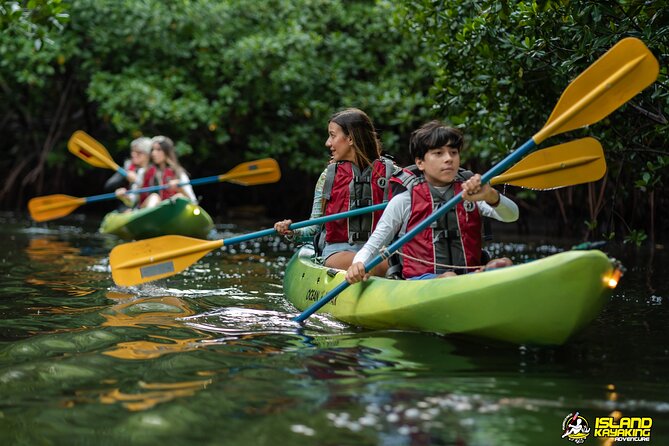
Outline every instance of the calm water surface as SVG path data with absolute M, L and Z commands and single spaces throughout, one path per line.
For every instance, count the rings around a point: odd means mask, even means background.
M 638 251 L 619 246 L 609 247 L 609 253 L 624 262 L 628 273 L 597 320 L 562 348 L 539 348 L 485 343 L 470 339 L 400 331 L 365 331 L 317 314 L 302 328 L 290 320 L 299 313 L 282 297 L 282 274 L 292 248 L 273 238 L 213 252 L 184 273 L 156 283 L 130 288 L 115 287 L 111 279 L 107 253 L 119 242 L 115 237 L 96 234 L 95 223 L 72 218 L 38 225 L 0 213 L 0 445 L 94 444 L 99 445 L 153 444 L 242 445 L 573 445 L 561 437 L 563 418 L 576 410 L 594 426 L 594 418 L 614 414 L 626 417 L 653 417 L 651 444 L 669 444 L 669 351 L 667 267 L 669 260 L 666 250 Z M 543 256 L 572 246 L 527 241 L 496 246 L 519 261 Z M 219 227 L 217 237 L 229 237 L 262 228 L 229 226 Z M 584 444 L 613 444 L 590 436 Z

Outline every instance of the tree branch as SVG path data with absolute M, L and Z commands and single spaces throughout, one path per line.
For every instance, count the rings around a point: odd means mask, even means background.
M 661 114 L 654 113 L 636 104 L 637 103 L 630 102 L 629 105 L 631 106 L 641 114 L 660 124 L 665 125 L 669 122 L 665 116 Z

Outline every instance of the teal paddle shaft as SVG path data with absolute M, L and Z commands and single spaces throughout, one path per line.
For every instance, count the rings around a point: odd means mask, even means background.
M 403 236 L 394 242 L 380 254 L 365 264 L 365 271 L 369 272 L 376 266 L 421 232 L 447 212 L 458 204 L 462 199 L 462 191 L 442 205 L 424 220 Z M 535 140 L 531 139 L 524 144 L 509 155 L 483 175 L 481 178 L 481 184 L 489 183 L 491 179 L 505 171 L 536 146 Z M 301 323 L 327 303 L 347 288 L 350 284 L 345 280 L 308 308 L 293 320 Z
M 335 214 L 325 216 L 299 222 L 293 223 L 288 228 L 292 230 L 310 226 L 317 225 L 340 219 L 347 218 L 372 212 L 385 209 L 387 202 L 379 204 Z M 275 229 L 271 228 L 243 235 L 224 240 L 224 246 L 236 244 L 253 239 L 268 236 L 274 235 L 278 232 Z
M 196 186 L 198 185 L 215 183 L 220 181 L 220 176 L 216 175 L 179 183 L 176 187 L 182 187 L 188 185 Z M 163 185 L 159 185 L 136 189 L 127 190 L 126 193 L 133 194 L 137 194 L 154 192 L 166 189 L 170 187 L 169 183 Z M 115 193 L 107 193 L 84 198 L 86 203 L 101 201 L 117 198 Z

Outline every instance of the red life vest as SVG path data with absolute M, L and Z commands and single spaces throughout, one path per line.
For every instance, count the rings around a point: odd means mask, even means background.
M 444 216 L 422 231 L 402 246 L 402 252 L 407 255 L 402 258 L 403 263 L 402 272 L 405 278 L 415 277 L 427 273 L 433 273 L 440 274 L 449 270 L 435 265 L 437 263 L 448 264 L 460 266 L 475 266 L 480 264 L 482 249 L 482 237 L 481 232 L 482 218 L 476 203 L 462 201 L 455 206 L 455 219 L 451 210 Z M 413 187 L 411 191 L 411 211 L 406 231 L 409 231 L 430 215 L 444 200 L 439 198 L 435 199 L 428 183 L 422 178 Z M 457 178 L 454 182 L 451 197 L 461 192 L 462 178 Z M 409 257 L 421 259 L 429 263 L 418 262 Z
M 145 171 L 142 187 L 158 186 L 168 184 L 170 180 L 178 178 L 174 170 L 170 167 L 166 167 L 162 170 L 158 169 L 154 164 Z M 163 200 L 176 194 L 176 191 L 171 191 L 168 189 L 164 189 L 157 192 Z M 148 197 L 149 193 L 142 193 L 140 196 L 140 203 L 144 201 Z
M 386 158 L 379 158 L 361 172 L 357 166 L 349 161 L 342 161 L 328 165 L 323 193 L 324 207 L 324 215 L 331 215 L 388 201 L 392 194 L 389 181 L 396 169 L 394 163 Z M 342 219 L 326 223 L 326 242 L 330 243 L 363 241 L 367 240 L 381 217 L 383 210 L 346 219 Z
M 137 165 L 133 164 L 131 160 L 130 159 L 126 159 L 124 162 L 123 167 L 126 171 L 136 171 L 140 168 Z

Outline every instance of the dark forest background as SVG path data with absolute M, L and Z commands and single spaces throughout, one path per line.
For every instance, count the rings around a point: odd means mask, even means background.
M 59 192 L 79 197 L 98 194 L 111 171 L 91 167 L 68 153 L 65 143 L 76 129 L 83 129 L 105 145 L 120 164 L 127 155 L 132 138 L 165 134 L 176 141 L 181 161 L 193 178 L 225 173 L 239 162 L 269 156 L 279 159 L 284 177 L 279 184 L 244 188 L 230 183 L 197 188 L 204 207 L 221 222 L 244 211 L 267 218 L 308 218 L 315 181 L 329 156 L 324 146 L 328 116 L 350 105 L 364 110 L 374 119 L 386 151 L 407 165 L 408 134 L 426 120 L 441 119 L 462 128 L 468 137 L 464 165 L 481 173 L 539 131 L 567 84 L 624 36 L 642 38 L 661 63 L 658 81 L 608 118 L 586 129 L 549 139 L 542 148 L 587 135 L 598 138 L 606 150 L 608 176 L 595 183 L 541 193 L 510 187 L 505 191 L 522 205 L 521 231 L 597 239 L 615 239 L 640 245 L 666 242 L 669 217 L 666 182 L 669 176 L 669 91 L 666 72 L 669 55 L 669 1 L 490 1 L 212 0 L 33 0 L 0 2 L 0 170 L 5 182 L 0 189 L 0 208 L 25 212 L 28 198 Z M 113 203 L 82 207 L 78 212 L 96 214 L 112 209 Z

